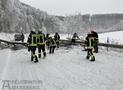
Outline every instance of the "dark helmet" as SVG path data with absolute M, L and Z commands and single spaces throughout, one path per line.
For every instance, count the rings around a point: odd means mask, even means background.
M 54 34 L 59 34 L 57 32 Z
M 43 33 L 41 32 L 43 31 L 38 31 L 39 34 Z
M 34 34 L 35 33 L 35 29 L 33 28 L 30 33 Z
M 91 33 L 94 33 L 96 31 L 92 30 L 91 29 Z
M 78 33 L 73 33 L 76 34 Z
M 51 34 L 48 33 L 45 35 L 49 36 Z
M 35 31 L 31 30 L 30 34 L 31 32 L 31 34 L 35 34 Z

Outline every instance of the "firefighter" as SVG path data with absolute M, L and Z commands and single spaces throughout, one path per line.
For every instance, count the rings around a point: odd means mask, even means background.
M 59 45 L 60 35 L 56 32 L 54 36 L 54 40 L 56 41 L 57 48 L 59 48 Z
M 72 42 L 72 44 L 76 42 L 77 39 L 80 39 L 77 33 L 74 33 L 72 39 L 71 44 Z
M 28 51 L 31 51 L 31 61 L 34 61 L 35 63 L 38 62 L 38 59 L 35 53 L 37 45 L 37 35 L 34 30 L 30 32 L 27 42 L 28 44 Z M 35 58 L 35 62 L 34 60 Z
M 94 48 L 94 52 L 97 53 L 98 53 L 98 45 L 99 39 L 98 41 L 98 36 L 97 31 L 96 33 L 93 29 L 91 32 L 94 38 L 95 43 Z
M 87 52 L 86 60 L 87 58 L 88 60 L 91 56 L 91 61 L 95 61 L 95 57 L 93 53 L 94 46 L 95 42 L 94 44 L 94 38 L 92 33 L 88 33 L 88 34 L 85 41 Z
M 51 37 L 49 39 L 49 52 L 50 54 L 54 53 L 54 51 L 57 45 L 56 44 L 55 40 Z
M 24 42 L 24 39 L 25 37 L 23 33 L 21 33 L 22 42 Z
M 38 47 L 38 57 L 41 58 L 41 50 L 43 53 L 43 58 L 47 57 L 46 56 L 45 47 L 45 35 L 46 34 L 42 33 L 42 31 L 38 31 L 37 37 Z
M 45 39 L 46 42 L 46 46 L 48 50 L 49 48 L 49 41 L 48 43 L 49 39 L 49 35 L 51 35 L 47 33 L 46 36 L 46 41 Z

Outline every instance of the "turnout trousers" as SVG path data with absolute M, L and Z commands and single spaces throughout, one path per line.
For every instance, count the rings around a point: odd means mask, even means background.
M 95 61 L 95 57 L 93 53 L 93 49 L 87 49 L 87 57 L 85 58 L 89 59 L 91 56 L 91 61 Z
M 43 45 L 38 45 L 38 57 L 41 58 L 41 52 L 43 52 L 43 56 L 45 59 L 46 55 L 45 48 L 45 44 L 41 44 Z
M 37 62 L 38 62 L 38 59 L 35 53 L 36 49 L 36 46 L 30 46 L 31 54 L 31 61 Z M 34 60 L 35 58 L 35 61 Z

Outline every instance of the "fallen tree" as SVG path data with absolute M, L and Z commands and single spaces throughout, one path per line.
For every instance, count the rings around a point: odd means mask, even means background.
M 60 45 L 63 46 L 75 45 L 79 45 L 84 46 L 85 45 L 84 42 L 85 41 L 77 40 L 76 43 L 71 43 L 71 40 L 60 40 Z M 25 42 L 9 41 L 0 39 L 0 44 L 2 42 L 7 44 L 10 45 L 14 45 L 14 46 L 18 45 L 22 45 L 26 47 L 27 47 L 28 44 Z M 123 49 L 123 45 L 110 44 L 104 43 L 99 43 L 99 47 L 100 46 L 108 47 L 115 48 Z

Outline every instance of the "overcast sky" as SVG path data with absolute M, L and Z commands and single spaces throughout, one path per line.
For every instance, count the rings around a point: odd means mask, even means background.
M 49 14 L 56 15 L 67 15 L 80 13 L 83 14 L 90 14 L 105 13 L 123 13 L 123 0 L 19 0 L 22 2 L 27 3 L 27 4 L 39 9 L 45 11 Z

